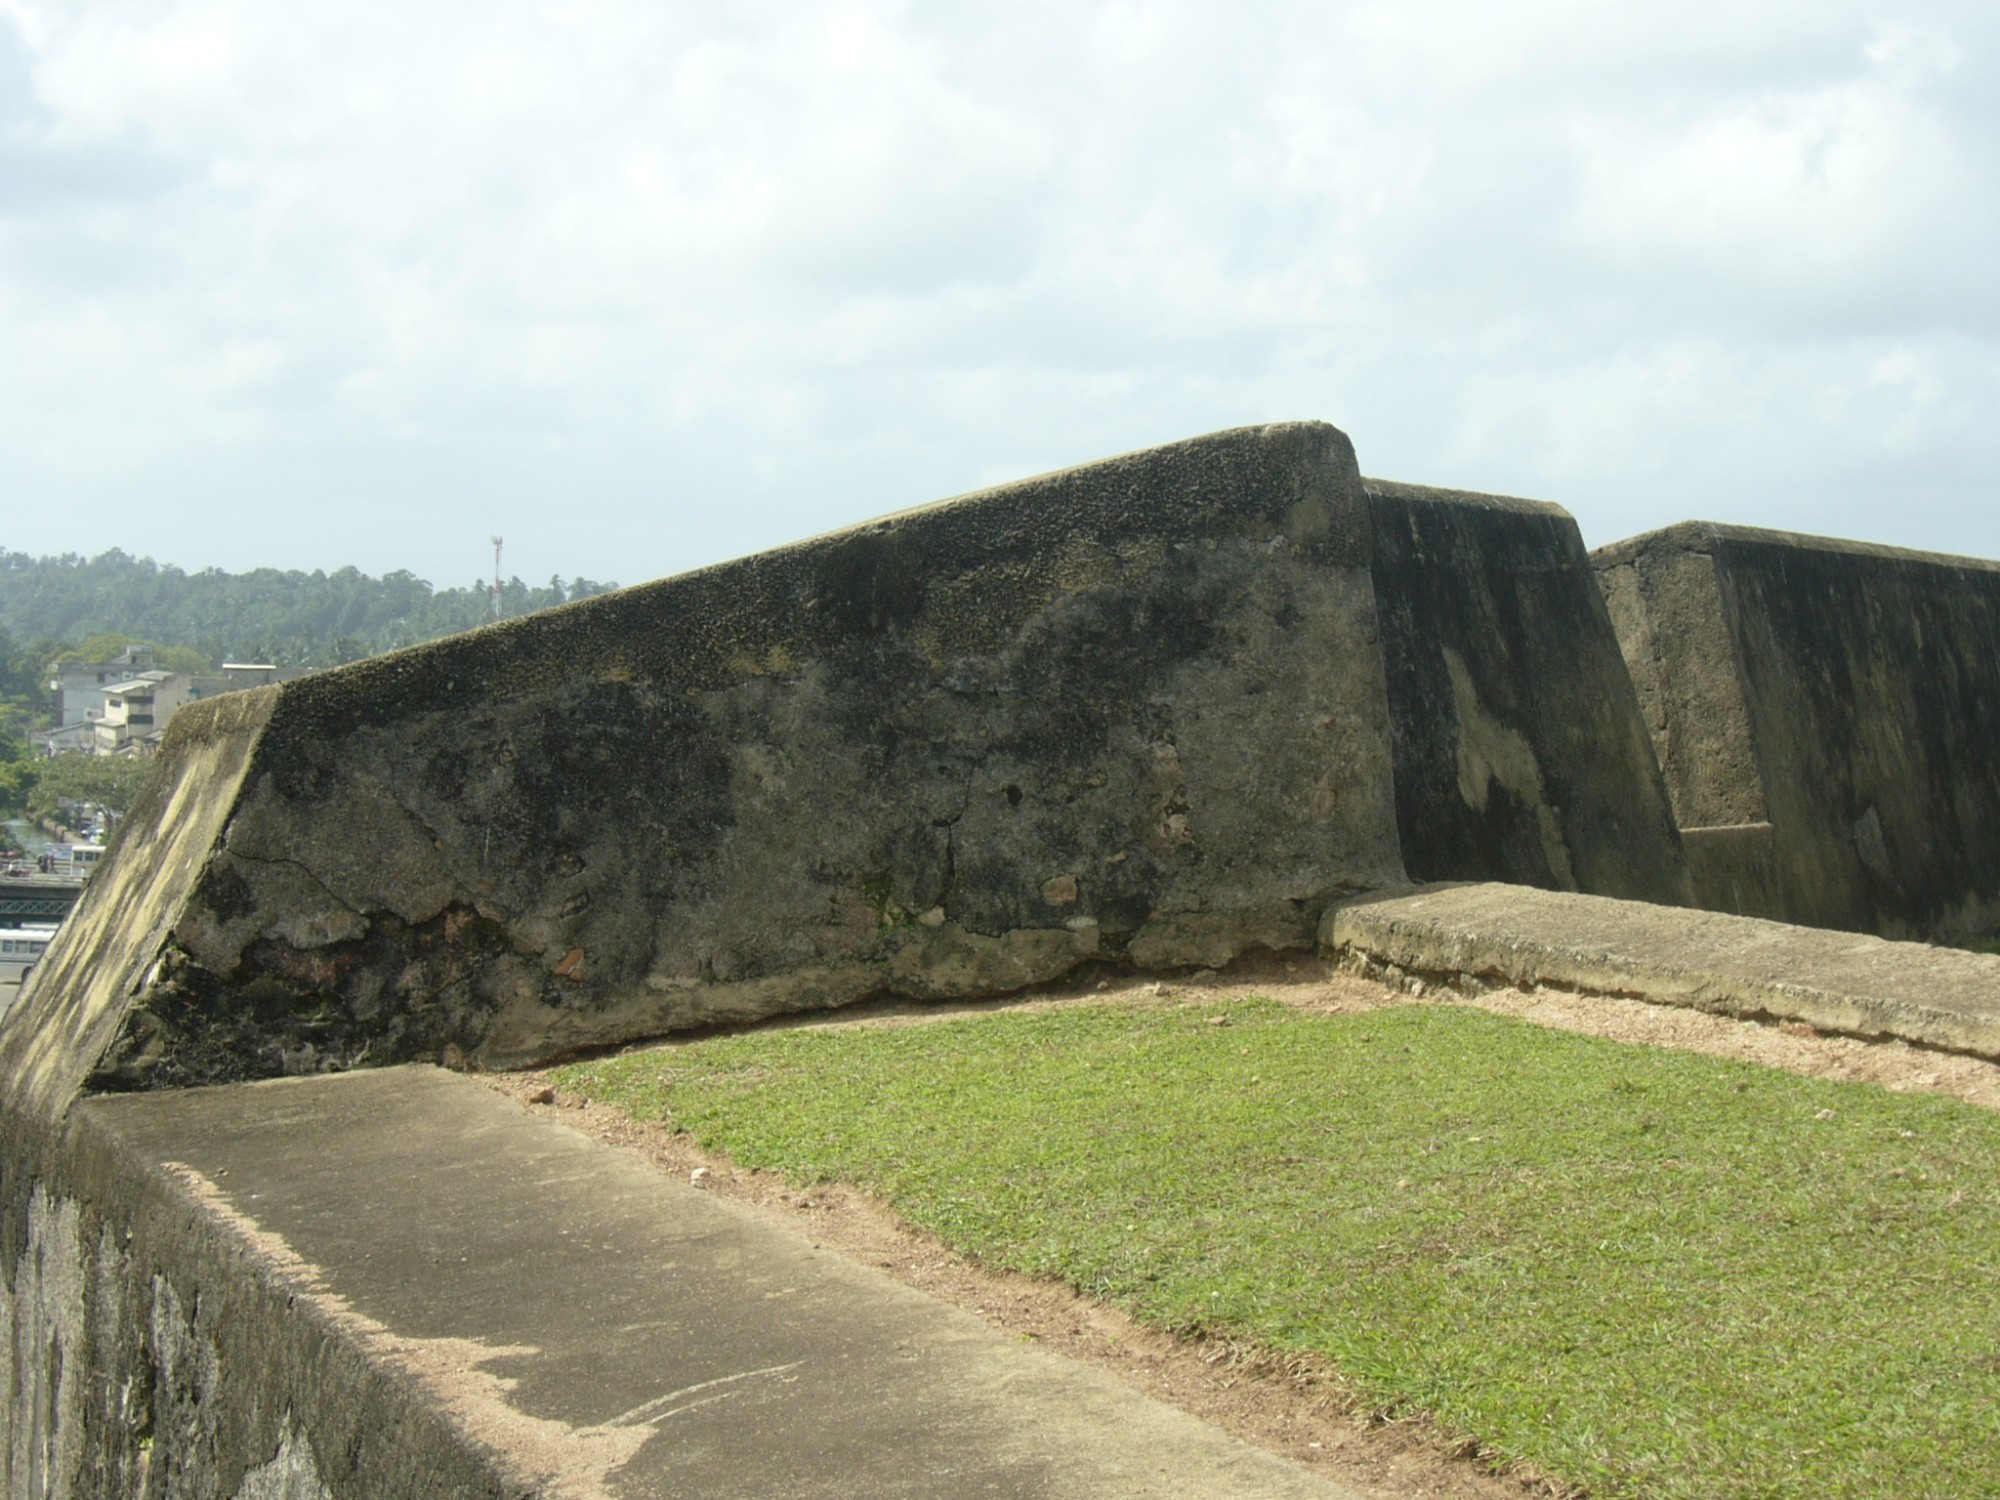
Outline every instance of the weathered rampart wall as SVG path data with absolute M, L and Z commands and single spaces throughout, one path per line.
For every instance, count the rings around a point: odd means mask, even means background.
M 1405 867 L 1415 881 L 1490 880 L 1683 905 L 1691 895 L 1664 784 L 1576 524 L 1564 510 L 1546 503 L 1369 479 L 1373 564 L 1390 709 L 1398 822 Z
M 1688 523 L 1601 549 L 1593 559 L 1670 788 L 1700 904 L 1713 909 L 1902 938 L 1954 941 L 1991 935 L 2000 924 L 2000 564 L 1709 523 Z
M 1316 423 L 1221 434 L 921 509 L 800 545 L 284 685 L 247 716 L 228 698 L 176 717 L 176 757 L 198 739 L 242 769 L 178 794 L 213 816 L 158 848 L 128 833 L 85 901 L 92 940 L 46 968 L 0 1051 L 105 1086 L 161 1086 L 439 1057 L 503 1063 L 695 1025 L 845 1003 L 878 992 L 924 997 L 1005 992 L 1101 957 L 1152 965 L 1221 963 L 1246 947 L 1308 944 L 1330 898 L 1402 880 L 1361 484 L 1346 438 Z
M 10 1494 L 274 1500 L 520 1494 L 557 1475 L 549 1494 L 679 1493 L 687 1451 L 645 1442 L 657 1340 L 642 1319 L 611 1360 L 606 1329 L 547 1311 L 540 1289 L 578 1274 L 566 1242 L 516 1233 L 545 1209 L 549 1139 L 422 1080 L 369 1071 L 282 1093 L 235 1080 L 353 1070 L 412 1059 L 498 1065 L 667 1031 L 895 994 L 922 998 L 1001 993 L 1097 960 L 1158 967 L 1221 964 L 1247 948 L 1307 947 L 1340 898 L 1406 883 L 1406 844 L 1428 873 L 1508 876 L 1620 893 L 1674 891 L 1679 857 L 1629 687 L 1590 719 L 1639 755 L 1581 755 L 1584 734 L 1539 723 L 1552 702 L 1594 702 L 1605 689 L 1575 525 L 1555 508 L 1361 482 L 1347 439 L 1318 423 L 1223 433 L 906 513 L 818 540 L 320 676 L 194 706 L 177 716 L 158 767 L 89 892 L 0 1032 L 0 1484 Z M 489 1292 L 450 1297 L 426 1243 L 478 1246 Z M 859 1419 L 813 1405 L 885 1401 L 842 1380 L 807 1398 L 800 1431 L 842 1431 Z M 659 1278 L 615 1246 L 596 1297 L 633 1306 Z M 1078 1393 L 1055 1391 L 1031 1417 L 1035 1431 L 1075 1418 Z M 676 1343 L 680 1364 L 701 1354 L 705 1314 Z M 522 1395 L 483 1365 L 538 1371 Z M 749 1354 L 711 1351 L 729 1381 Z
M 680 1451 L 643 1441 L 657 1324 L 638 1319 L 615 1361 L 593 1321 L 552 1314 L 541 1293 L 572 1261 L 535 1221 L 570 1145 L 469 1102 L 471 1084 L 421 1069 L 255 1086 L 236 1080 L 356 1070 L 413 1059 L 491 1065 L 888 993 L 925 999 L 1003 993 L 1092 962 L 1215 966 L 1248 949 L 1339 944 L 1340 901 L 1420 880 L 1489 880 L 1900 933 L 1990 929 L 2000 911 L 2000 567 L 1723 528 L 1676 527 L 1587 559 L 1573 520 L 1551 505 L 1361 479 L 1346 437 L 1319 423 L 1226 432 L 909 512 L 796 546 L 318 676 L 185 709 L 103 869 L 0 1031 L 0 1487 L 6 1494 L 316 1500 L 332 1496 L 669 1493 Z M 600 1257 L 603 1305 L 632 1306 L 663 1286 L 642 1261 L 684 1211 L 596 1164 L 568 1179 L 572 1218 L 615 1198 L 635 1215 Z M 483 1289 L 446 1299 L 444 1243 L 478 1246 Z M 449 1139 L 465 1153 L 402 1173 L 409 1141 Z M 580 1381 L 615 1364 L 618 1377 L 581 1404 Z M 513 1197 L 496 1213 L 477 1197 L 506 1177 Z M 808 1402 L 800 1431 L 841 1428 Z
M 1226 432 L 927 507 L 767 554 L 185 712 L 144 814 L 114 852 L 0 1052 L 48 1100 L 76 1087 L 159 1087 L 424 1059 L 507 1065 L 582 1047 L 888 994 L 924 998 L 1004 993 L 1098 960 L 1161 967 L 1221 964 L 1247 948 L 1308 947 L 1331 900 L 1421 877 L 1503 878 L 1622 896 L 1679 900 L 1686 886 L 1667 803 L 1572 520 L 1555 507 L 1361 480 L 1347 438 L 1321 423 Z

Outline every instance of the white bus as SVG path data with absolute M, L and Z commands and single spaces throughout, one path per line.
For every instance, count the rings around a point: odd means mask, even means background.
M 53 873 L 75 877 L 87 878 L 95 869 L 104 852 L 104 845 L 92 843 L 50 844 L 46 851 L 51 858 Z
M 0 928 L 0 984 L 22 985 L 46 950 L 57 929 L 54 925 L 29 925 L 17 928 Z

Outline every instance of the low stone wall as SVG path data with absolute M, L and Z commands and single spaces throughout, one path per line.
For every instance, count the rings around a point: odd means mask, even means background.
M 132 1149 L 116 1121 L 86 1102 L 59 1125 L 0 1108 L 7 1143 L 0 1184 L 0 1494 L 30 1500 L 331 1500 L 331 1496 L 497 1500 L 512 1493 L 486 1456 L 464 1442 L 444 1413 L 300 1297 L 283 1261 L 231 1232 L 187 1177 Z
M 1689 522 L 1603 549 L 1592 556 L 1673 797 L 1700 904 L 1716 909 L 1895 937 L 1958 941 L 1992 935 L 2000 920 L 2000 564 L 1745 528 Z
M 1748 1019 L 1802 1023 L 1818 1031 L 1906 1043 L 2000 1061 L 2000 956 L 1773 922 L 1768 920 L 1497 884 L 1473 882 L 1358 898 L 1329 912 L 1322 927 L 1323 948 L 1345 968 L 1425 993 L 1436 987 L 1477 993 L 1490 987 L 1553 988 L 1586 995 L 1628 998 Z

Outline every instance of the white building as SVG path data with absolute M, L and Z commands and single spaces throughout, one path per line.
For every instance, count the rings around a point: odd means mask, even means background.
M 151 753 L 174 714 L 189 702 L 286 680 L 300 674 L 268 663 L 225 662 L 219 672 L 194 675 L 155 670 L 153 648 L 135 645 L 105 663 L 60 662 L 51 666 L 51 686 L 59 695 L 59 727 L 33 735 L 34 742 L 48 755 L 80 751 L 102 755 Z
M 153 670 L 155 663 L 153 648 L 136 644 L 105 662 L 91 663 L 69 660 L 52 664 L 50 688 L 58 694 L 58 725 L 62 727 L 86 723 L 103 717 L 107 690 L 113 685 L 127 682 L 139 674 Z
M 43 756 L 52 756 L 68 753 L 95 753 L 95 721 L 87 721 L 48 730 L 34 732 L 29 738 Z
M 94 721 L 94 749 L 96 754 L 145 753 L 159 744 L 159 737 L 174 714 L 195 697 L 193 678 L 189 674 L 150 670 L 125 681 L 105 685 L 103 715 Z

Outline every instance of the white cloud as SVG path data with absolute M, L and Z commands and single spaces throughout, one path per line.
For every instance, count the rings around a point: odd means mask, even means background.
M 2000 28 L 1973 5 L 1470 3 L 1053 6 L 826 0 L 698 8 L 615 2 L 425 6 L 0 0 L 0 389 L 0 449 L 15 472 L 0 546 L 89 551 L 116 544 L 187 563 L 339 565 L 469 577 L 496 528 L 523 570 L 642 578 L 1014 474 L 1238 422 L 1317 414 L 1349 429 L 1370 472 L 1546 494 L 1572 506 L 1594 540 L 1695 513 L 2000 554 L 1989 409 L 2000 387 L 1991 275 L 2000 119 L 1986 99 Z
M 1951 120 L 1928 95 L 1928 71 L 1893 65 L 1843 81 L 1734 101 L 1665 132 L 1633 120 L 1594 120 L 1578 131 L 1585 183 L 1577 221 L 1585 240 L 1611 262 L 1688 278 L 1697 286 L 1826 329 L 1844 324 L 1876 327 L 1915 314 L 1990 321 L 1995 310 L 1981 253 L 1995 242 L 1989 141 L 1961 145 Z M 1866 49 L 1872 62 L 1881 56 L 1879 44 Z

